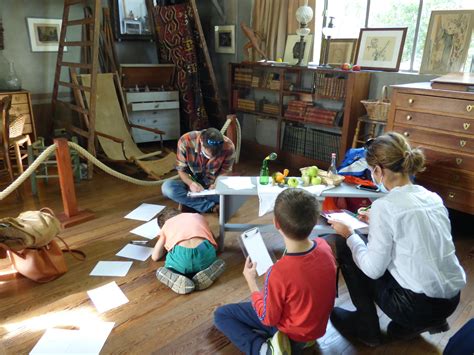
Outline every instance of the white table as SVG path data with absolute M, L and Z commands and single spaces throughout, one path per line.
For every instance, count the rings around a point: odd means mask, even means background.
M 220 198 L 219 223 L 219 248 L 222 252 L 224 246 L 225 232 L 230 231 L 234 232 L 239 231 L 243 231 L 263 224 L 235 224 L 227 223 L 236 212 L 250 196 L 257 196 L 257 191 L 258 177 L 251 177 L 251 180 L 254 185 L 252 189 L 234 190 L 220 181 L 227 177 L 219 177 L 217 180 L 216 191 Z M 319 197 L 321 200 L 327 197 L 368 198 L 372 200 L 379 198 L 385 194 L 382 193 L 356 189 L 354 185 L 342 183 L 341 185 L 331 189 L 323 191 Z M 328 226 L 317 225 L 315 228 L 318 234 L 325 234 L 334 232 L 332 228 Z

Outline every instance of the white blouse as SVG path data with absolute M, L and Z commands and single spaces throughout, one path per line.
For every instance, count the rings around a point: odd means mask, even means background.
M 353 258 L 358 267 L 369 277 L 373 279 L 379 278 L 388 270 L 398 283 L 404 288 L 436 298 L 450 298 L 456 295 L 466 284 L 466 275 L 455 254 L 455 249 L 451 234 L 451 228 L 447 210 L 439 196 L 418 185 L 407 185 L 400 187 L 396 187 L 385 196 L 374 201 L 370 213 L 368 242 L 367 244 L 356 234 L 351 235 L 346 241 L 352 252 Z

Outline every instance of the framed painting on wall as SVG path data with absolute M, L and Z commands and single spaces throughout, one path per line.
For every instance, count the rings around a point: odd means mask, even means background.
M 295 65 L 299 60 L 300 42 L 300 35 L 288 35 L 287 38 L 284 55 L 283 62 L 291 65 Z M 310 56 L 312 52 L 313 35 L 310 34 L 304 37 L 303 48 L 303 56 L 301 64 L 302 66 L 306 66 L 310 60 Z
M 407 27 L 399 28 L 361 28 L 355 58 L 355 64 L 360 65 L 362 69 L 389 71 L 398 71 L 403 51 L 407 31 Z
M 29 17 L 27 20 L 27 24 L 31 48 L 32 52 L 57 52 L 59 47 L 59 43 L 61 30 L 62 20 L 60 19 L 34 18 Z M 64 47 L 64 51 L 67 51 L 67 47 Z
M 444 74 L 452 72 L 460 72 L 466 61 L 470 44 L 474 22 L 474 10 L 447 10 L 445 11 L 432 11 L 428 28 L 420 70 L 420 74 L 430 73 L 435 74 Z
M 224 26 L 214 26 L 215 40 L 215 49 L 216 53 L 222 53 L 231 54 L 235 53 L 235 25 L 226 25 Z
M 328 64 L 335 67 L 340 66 L 345 63 L 354 63 L 354 57 L 357 41 L 357 39 L 331 39 L 329 42 Z

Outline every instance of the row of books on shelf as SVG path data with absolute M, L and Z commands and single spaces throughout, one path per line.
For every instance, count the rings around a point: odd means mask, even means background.
M 298 100 L 293 100 L 288 102 L 288 106 L 284 116 L 286 118 L 293 120 L 310 123 L 314 123 L 331 126 L 339 125 L 339 122 L 336 122 L 336 118 L 341 114 L 337 111 L 328 110 L 315 106 L 310 102 Z
M 240 109 L 251 111 L 255 111 L 256 107 L 256 102 L 253 100 L 239 98 L 238 100 L 237 98 L 237 108 Z
M 300 155 L 321 161 L 330 162 L 331 153 L 335 152 L 338 153 L 340 145 L 341 138 L 340 134 L 328 132 L 321 130 L 309 128 L 303 126 L 297 123 L 293 124 L 289 123 L 285 125 L 283 139 L 281 147 L 282 150 L 290 153 Z
M 345 93 L 346 81 L 345 77 L 337 76 L 329 76 L 325 73 L 314 73 L 314 89 L 315 93 L 321 95 L 341 99 L 345 98 Z
M 244 68 L 236 67 L 234 73 L 234 83 L 238 85 L 250 86 L 252 83 L 252 69 L 250 68 Z

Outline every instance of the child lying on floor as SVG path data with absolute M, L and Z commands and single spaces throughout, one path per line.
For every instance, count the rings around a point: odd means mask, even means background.
M 225 264 L 223 260 L 217 258 L 216 254 L 217 244 L 207 222 L 203 216 L 197 213 L 182 213 L 176 209 L 167 207 L 157 217 L 161 232 L 152 254 L 152 258 L 155 262 L 160 259 L 167 253 L 164 267 L 160 267 L 156 273 L 158 280 L 169 287 L 178 294 L 186 294 L 196 290 L 202 290 L 208 288 L 224 271 Z

